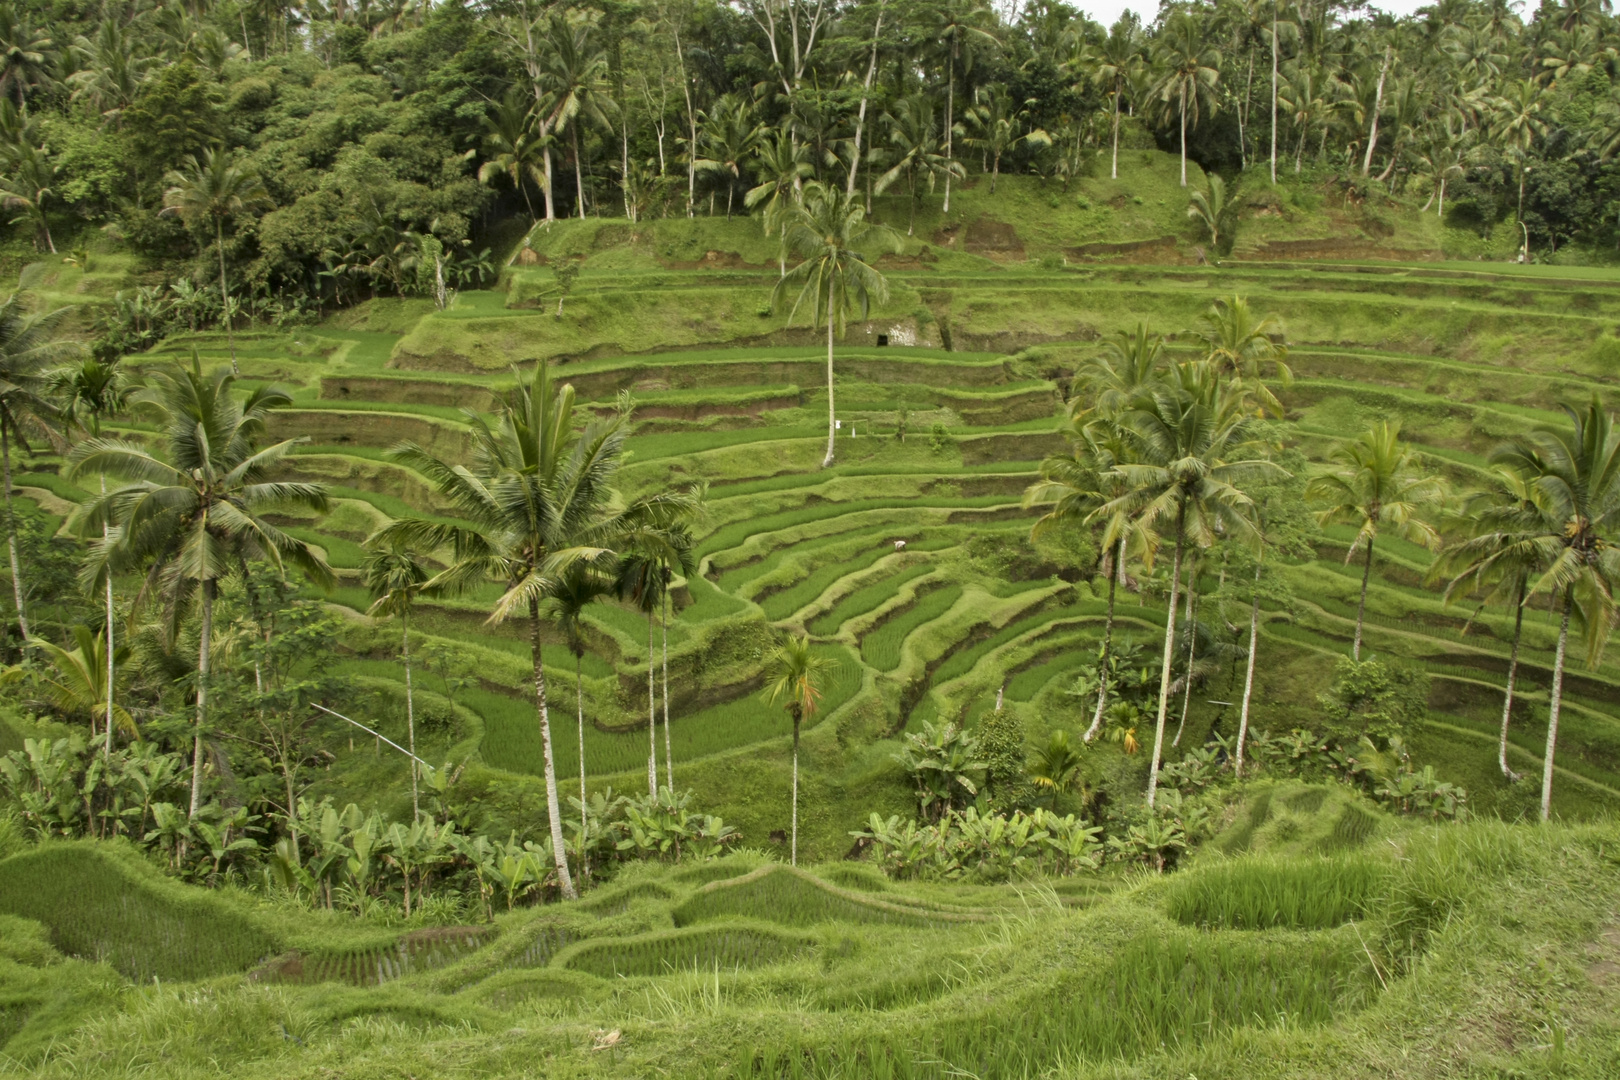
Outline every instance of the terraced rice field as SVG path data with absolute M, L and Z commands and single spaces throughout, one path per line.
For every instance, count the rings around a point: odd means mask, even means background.
M 1030 548 L 1021 496 L 1044 456 L 1063 447 L 1056 433 L 1069 373 L 1099 336 L 1142 322 L 1169 333 L 1187 330 L 1215 298 L 1239 294 L 1284 325 L 1296 374 L 1279 434 L 1319 462 L 1335 438 L 1356 434 L 1377 418 L 1398 419 L 1432 470 L 1465 487 L 1497 440 L 1556 417 L 1558 401 L 1620 390 L 1620 276 L 1466 264 L 1232 263 L 1217 269 L 1095 263 L 1045 271 L 1026 263 L 966 270 L 893 272 L 894 299 L 838 349 L 839 463 L 819 469 L 825 442 L 824 355 L 775 319 L 749 325 L 774 276 L 765 269 L 598 273 L 588 261 L 568 320 L 521 306 L 537 271 L 515 271 L 509 293 L 463 294 L 446 313 L 426 309 L 404 334 L 319 327 L 244 342 L 245 374 L 294 386 L 298 406 L 275 419 L 278 434 L 309 436 L 290 471 L 334 484 L 342 515 L 293 524 L 295 534 L 320 544 L 346 579 L 335 600 L 363 607 L 352 576 L 366 532 L 409 509 L 440 512 L 422 480 L 384 459 L 383 450 L 406 438 L 453 457 L 462 448 L 459 409 L 488 410 L 511 364 L 549 355 L 592 409 L 628 390 L 639 406 L 625 478 L 631 490 L 704 480 L 710 486 L 699 573 L 685 583 L 668 633 L 676 762 L 696 762 L 781 739 L 787 720 L 757 698 L 757 667 L 769 626 L 807 630 L 842 664 L 815 723 L 873 709 L 894 717 L 903 695 L 913 717 L 974 719 L 1000 689 L 1025 710 L 1031 736 L 1079 721 L 1079 704 L 1063 692 L 1096 653 L 1105 588 L 1051 551 Z M 1422 741 L 1440 772 L 1469 786 L 1481 808 L 1517 799 L 1492 778 L 1493 698 L 1504 677 L 1511 626 L 1505 611 L 1447 604 L 1425 580 L 1430 554 L 1411 544 L 1380 542 L 1366 624 L 1370 648 L 1420 665 L 1433 676 L 1433 723 Z M 1350 639 L 1360 569 L 1343 564 L 1350 533 L 1335 527 L 1322 534 L 1316 556 L 1285 568 L 1297 605 L 1265 612 L 1258 723 L 1279 730 L 1311 723 L 1315 696 Z M 647 620 L 609 604 L 590 614 L 592 652 L 583 673 L 590 772 L 628 784 L 645 761 Z M 481 624 L 480 597 L 424 605 L 418 624 L 426 638 L 485 645 L 513 659 L 458 699 L 482 721 L 477 743 L 487 765 L 524 773 L 539 769 L 538 738 L 517 635 Z M 1612 654 L 1597 669 L 1571 672 L 1563 809 L 1582 813 L 1620 798 L 1620 666 Z M 1527 613 L 1521 708 L 1511 734 L 1516 767 L 1533 767 L 1541 750 L 1554 625 L 1546 609 Z M 596 316 L 612 309 L 633 323 L 651 309 L 686 302 L 719 312 L 680 350 L 617 355 L 630 339 Z M 555 646 L 547 653 L 561 772 L 578 770 L 572 658 Z M 1162 598 L 1126 589 L 1118 598 L 1124 631 L 1146 641 L 1163 622 Z M 1193 695 L 1191 746 L 1200 745 L 1232 689 L 1221 674 Z M 205 336 L 170 342 L 150 363 L 197 348 L 219 358 L 221 342 Z M 878 347 L 877 334 L 904 331 L 936 347 Z M 1241 613 L 1202 612 L 1214 629 Z M 380 659 L 365 674 L 397 678 Z

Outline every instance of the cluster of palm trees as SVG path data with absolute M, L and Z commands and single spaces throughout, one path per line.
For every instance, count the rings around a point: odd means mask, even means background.
M 1047 508 L 1032 531 L 1079 527 L 1097 531 L 1109 596 L 1094 713 L 1085 741 L 1095 738 L 1107 711 L 1116 591 L 1131 559 L 1148 569 L 1168 549 L 1171 573 L 1147 802 L 1153 805 L 1170 703 L 1179 600 L 1186 589 L 1186 619 L 1192 619 L 1197 560 L 1219 541 L 1245 544 L 1261 560 L 1273 542 L 1257 489 L 1286 475 L 1274 460 L 1275 438 L 1259 421 L 1282 410 L 1266 380 L 1291 381 L 1281 331 L 1274 318 L 1257 318 L 1239 296 L 1209 309 L 1187 355 L 1167 353 L 1165 339 L 1142 326 L 1118 334 L 1076 372 L 1067 430 L 1073 450 L 1047 459 L 1025 502 Z M 1492 484 L 1452 499 L 1446 485 L 1386 421 L 1333 447 L 1328 465 L 1304 486 L 1322 524 L 1350 524 L 1357 530 L 1346 559 L 1362 558 L 1362 575 L 1351 652 L 1360 661 L 1375 543 L 1388 534 L 1438 551 L 1432 576 L 1446 582 L 1446 597 L 1474 594 L 1513 605 L 1514 625 L 1499 747 L 1501 770 L 1516 780 L 1507 763 L 1508 730 L 1517 680 L 1524 609 L 1539 596 L 1549 597 L 1559 624 L 1553 667 L 1541 803 L 1542 819 L 1549 817 L 1563 676 L 1572 620 L 1584 629 L 1588 661 L 1596 663 L 1620 614 L 1614 595 L 1620 581 L 1620 436 L 1600 401 L 1565 408 L 1570 426 L 1546 425 L 1495 450 Z M 1250 716 L 1260 611 L 1258 590 L 1251 605 L 1247 664 L 1237 748 L 1239 767 Z M 1188 678 L 1196 635 L 1188 632 Z
M 278 478 L 284 459 L 301 440 L 263 441 L 269 413 L 291 401 L 284 391 L 263 385 L 242 394 L 230 369 L 205 372 L 194 355 L 191 365 L 149 374 L 138 387 L 117 367 L 90 358 L 63 364 L 76 349 L 56 332 L 61 315 L 27 313 L 25 299 L 16 295 L 0 307 L 0 461 L 4 468 L 7 528 L 19 627 L 28 639 L 27 593 L 10 504 L 10 450 L 35 431 L 65 443 L 77 428 L 83 436 L 69 449 L 63 473 L 68 480 L 96 479 L 100 490 L 74 513 L 71 524 L 88 543 L 83 580 L 107 605 L 105 630 L 74 653 L 50 647 L 96 693 L 107 753 L 111 753 L 114 728 L 131 722 L 117 695 L 114 582 L 138 579 L 134 604 L 155 607 L 170 642 L 194 630 L 196 647 L 189 813 L 195 817 L 202 802 L 210 721 L 208 693 L 216 631 L 213 618 L 223 584 L 265 565 L 278 575 L 290 564 L 317 586 L 330 586 L 334 577 L 318 551 L 274 524 L 271 511 L 292 508 L 321 513 L 329 507 L 324 486 Z M 577 677 L 587 641 L 581 616 L 592 602 L 618 596 L 647 614 L 649 622 L 649 794 L 675 787 L 668 701 L 667 630 L 673 577 L 692 570 L 690 527 L 701 510 L 701 486 L 622 501 L 614 487 L 631 416 L 627 403 L 612 416 L 580 423 L 571 386 L 557 384 L 543 363 L 503 397 L 493 424 L 470 412 L 471 464 L 452 463 L 405 443 L 393 455 L 428 478 L 457 513 L 459 521 L 402 518 L 370 538 L 362 573 L 376 600 L 371 614 L 400 617 L 414 810 L 420 810 L 409 622 L 412 603 L 418 596 L 452 594 L 490 580 L 505 586 L 490 620 L 527 619 L 533 655 L 533 692 L 544 757 L 549 821 L 562 891 L 572 896 L 553 757 L 541 626 L 555 621 L 575 658 L 581 746 L 581 805 L 585 804 L 583 681 Z M 658 776 L 652 636 L 656 621 L 665 623 L 664 776 Z M 139 409 L 158 422 L 160 438 L 152 445 L 102 430 L 109 416 Z
M 443 10 L 423 4 L 120 5 L 98 20 L 43 21 L 18 8 L 0 13 L 0 199 L 50 252 L 67 211 L 118 218 L 135 214 L 156 174 L 110 181 L 67 148 L 85 125 L 122 136 L 152 83 L 177 63 L 194 65 L 223 100 L 242 87 L 258 95 L 295 53 L 368 67 L 368 55 L 347 45 L 357 27 L 372 39 L 452 32 L 467 56 L 385 47 L 375 70 L 400 85 L 433 85 L 465 78 L 453 64 L 481 67 L 488 80 L 432 123 L 483 182 L 505 186 L 532 216 L 694 214 L 707 194 L 710 213 L 766 203 L 812 179 L 871 197 L 903 181 L 914 214 L 919 194 L 943 187 L 942 210 L 950 212 L 952 187 L 977 170 L 993 190 L 1006 170 L 1068 181 L 1105 157 L 1117 177 L 1121 142 L 1139 146 L 1143 126 L 1182 159 L 1230 174 L 1264 161 L 1275 183 L 1279 160 L 1300 172 L 1308 156 L 1361 189 L 1383 181 L 1445 212 L 1448 186 L 1467 180 L 1491 221 L 1513 209 L 1527 244 L 1534 229 L 1558 244 L 1598 224 L 1525 213 L 1527 184 L 1543 161 L 1603 166 L 1620 146 L 1620 101 L 1608 87 L 1617 64 L 1616 24 L 1603 5 L 1578 0 L 1543 7 L 1527 20 L 1496 0 L 1449 0 L 1409 19 L 1351 18 L 1322 0 L 1237 0 L 1171 5 L 1148 27 L 1130 14 L 1107 29 L 1066 8 L 1001 12 L 982 0 L 932 0 L 899 6 L 876 0 L 838 6 L 783 0 L 677 4 L 647 1 L 609 14 L 566 6 Z M 367 285 L 401 292 L 423 287 L 468 238 L 448 219 L 483 217 L 488 206 L 471 190 L 431 212 L 364 198 L 311 246 L 306 276 L 326 275 L 340 303 Z M 305 153 L 260 132 L 177 167 L 193 180 Z M 247 186 L 238 201 L 185 210 L 201 245 L 224 247 L 226 223 L 276 209 Z M 233 247 L 252 251 L 255 233 L 241 229 Z

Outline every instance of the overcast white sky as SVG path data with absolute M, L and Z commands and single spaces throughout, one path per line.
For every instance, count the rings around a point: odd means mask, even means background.
M 1159 6 L 1157 0 L 1071 0 L 1076 7 L 1104 26 L 1110 26 L 1125 9 L 1134 10 L 1145 22 L 1149 22 L 1156 16 Z M 1432 2 L 1432 0 L 1379 0 L 1373 5 L 1384 11 L 1396 15 L 1407 15 Z

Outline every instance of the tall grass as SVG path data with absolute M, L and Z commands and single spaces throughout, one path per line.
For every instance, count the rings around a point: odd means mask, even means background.
M 807 927 L 832 922 L 920 927 L 955 921 L 974 921 L 984 918 L 983 912 L 920 902 L 897 894 L 880 897 L 832 885 L 804 871 L 781 865 L 768 865 L 741 877 L 715 882 L 701 888 L 671 913 L 677 926 L 733 917 L 759 919 L 790 926 Z
M 1232 862 L 1209 864 L 1174 878 L 1165 904 L 1169 916 L 1187 925 L 1252 930 L 1277 928 L 1326 929 L 1363 916 L 1389 879 L 1386 867 L 1363 855 L 1310 859 L 1285 859 L 1272 856 L 1252 856 Z
M 628 938 L 591 940 L 574 947 L 556 960 L 562 967 L 608 978 L 663 975 L 686 970 L 734 970 L 774 964 L 793 958 L 809 950 L 812 944 L 809 938 L 792 935 L 769 927 L 740 924 L 723 924 L 709 927 L 670 930 Z
M 0 912 L 37 921 L 45 926 L 55 947 L 67 955 L 105 962 L 135 982 L 196 979 L 245 970 L 279 948 L 272 934 L 218 895 L 168 881 L 134 854 L 90 842 L 46 845 L 0 862 Z
M 1025 1077 L 1044 1074 L 1062 1063 L 1130 1057 L 1164 1048 L 1189 1048 L 1222 1031 L 1245 1026 L 1315 1026 L 1370 1000 L 1375 983 L 1370 965 L 1353 937 L 1277 940 L 1183 931 L 1141 934 L 1124 945 L 1101 970 L 1078 970 L 1055 986 L 991 1001 L 976 1011 L 952 1010 L 951 1017 L 921 1031 L 889 1026 L 879 1034 L 858 1033 L 811 1040 L 792 1039 L 759 1048 L 736 1066 L 743 1077 L 828 1079 L 852 1075 L 875 1080 L 944 1080 L 951 1077 Z

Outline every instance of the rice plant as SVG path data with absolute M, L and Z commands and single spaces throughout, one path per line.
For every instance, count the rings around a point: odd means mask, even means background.
M 913 564 L 853 591 L 840 600 L 833 608 L 812 620 L 808 628 L 813 635 L 828 636 L 836 633 L 846 620 L 874 609 L 897 592 L 902 585 L 934 570 L 933 566 L 926 562 Z
M 953 584 L 934 588 L 922 593 L 906 610 L 888 615 L 884 621 L 866 635 L 861 642 L 861 657 L 867 664 L 881 671 L 891 671 L 900 666 L 903 642 L 917 628 L 944 615 L 961 598 L 962 586 Z
M 581 944 L 558 961 L 565 968 L 609 978 L 661 975 L 684 970 L 735 969 L 758 967 L 789 960 L 809 950 L 811 940 L 763 927 L 732 924 L 692 929 L 679 929 L 635 937 L 594 940 Z
M 64 954 L 107 963 L 134 982 L 195 979 L 245 970 L 279 949 L 273 934 L 217 895 L 167 880 L 133 854 L 120 854 L 90 842 L 41 846 L 0 863 L 0 913 L 36 920 L 47 928 L 53 945 Z
M 832 922 L 921 927 L 949 922 L 977 921 L 986 917 L 984 912 L 922 903 L 902 896 L 885 893 L 882 898 L 834 886 L 806 872 L 779 865 L 769 865 L 739 878 L 709 884 L 673 910 L 673 919 L 679 927 L 706 921 L 741 916 L 792 926 L 807 927 Z
M 1165 903 L 1169 916 L 1186 925 L 1251 930 L 1277 928 L 1326 929 L 1363 916 L 1389 877 L 1384 866 L 1362 855 L 1300 860 L 1252 855 L 1241 860 L 1206 865 L 1174 878 Z

